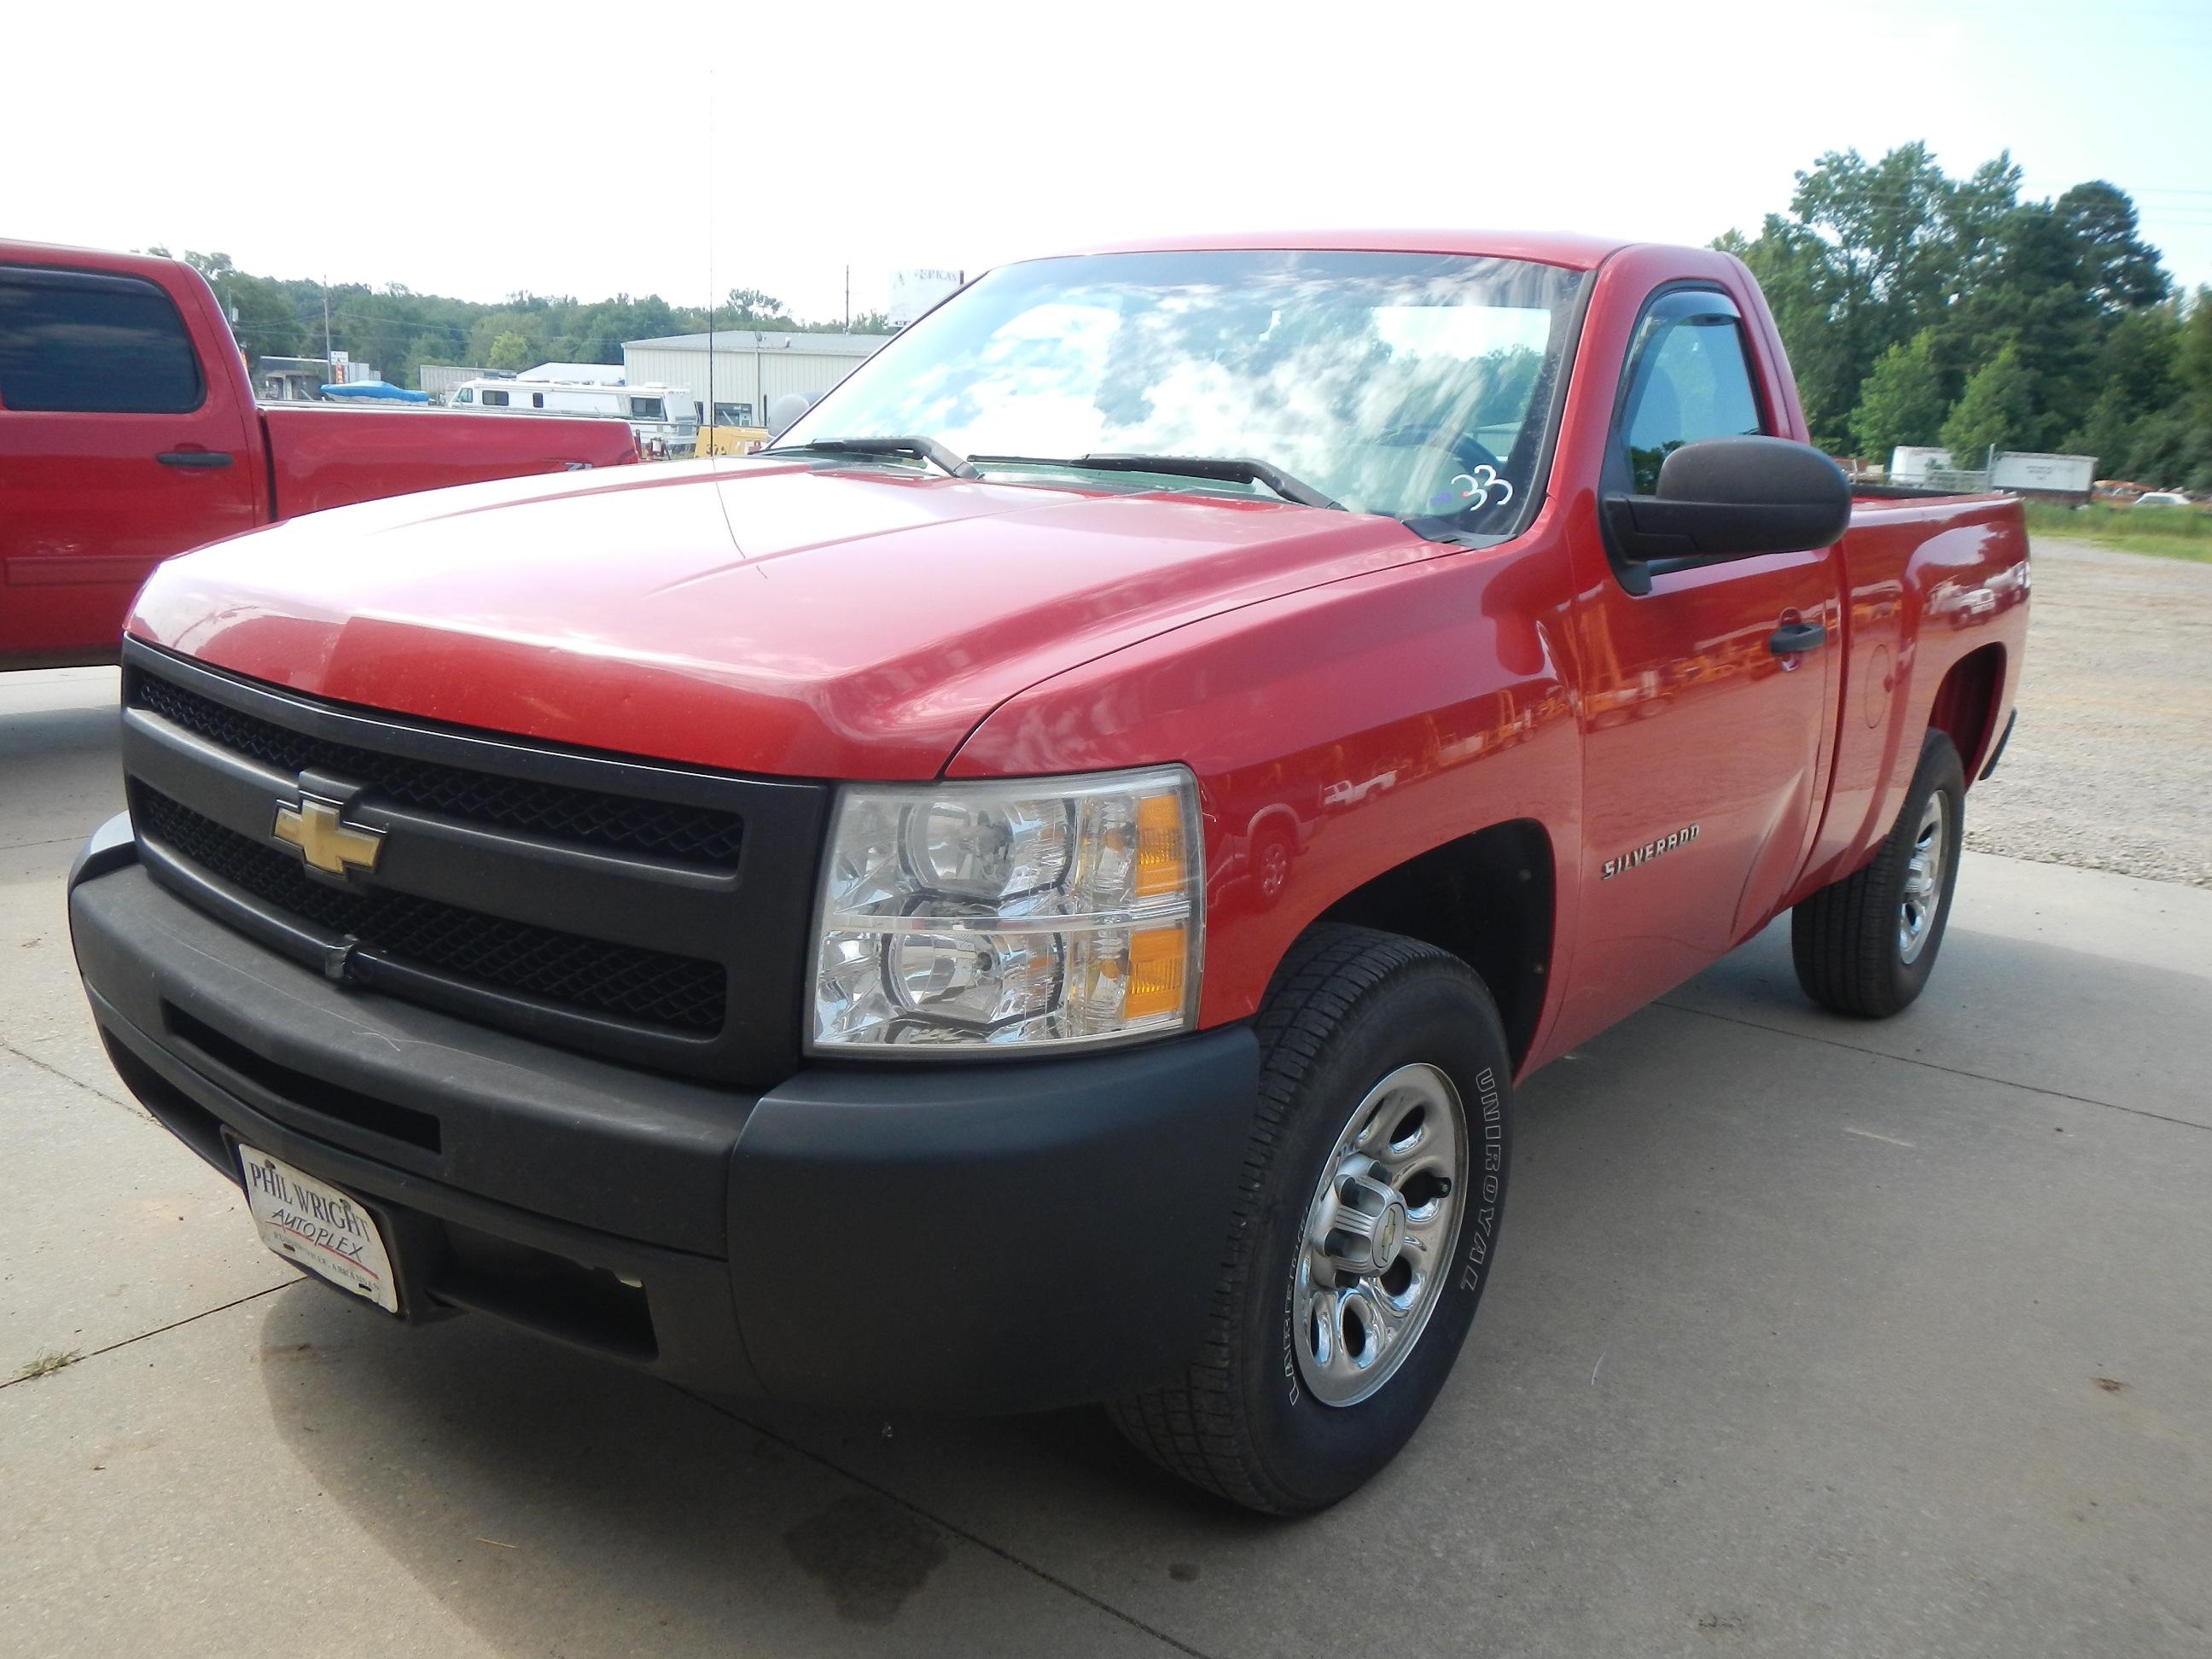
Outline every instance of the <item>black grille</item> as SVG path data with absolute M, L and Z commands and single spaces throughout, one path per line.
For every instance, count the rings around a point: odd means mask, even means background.
M 314 880 L 295 857 L 222 826 L 141 783 L 135 791 L 134 819 L 139 831 L 188 861 L 276 908 L 337 933 L 354 935 L 366 949 L 392 960 L 544 1001 L 694 1033 L 712 1034 L 722 1027 L 726 1001 L 726 970 L 716 963 L 601 941 L 383 890 L 346 890 Z
M 398 805 L 552 839 L 722 867 L 737 866 L 743 839 L 743 823 L 737 815 L 708 808 L 616 796 L 580 787 L 520 779 L 365 749 L 277 726 L 140 670 L 132 673 L 131 702 L 216 744 L 291 774 L 314 769 L 337 775 Z

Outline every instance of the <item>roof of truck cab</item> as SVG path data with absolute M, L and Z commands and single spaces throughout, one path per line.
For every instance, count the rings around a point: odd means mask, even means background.
M 0 261 L 34 267 L 47 267 L 119 274 L 150 275 L 186 267 L 185 261 L 172 257 L 0 239 Z
M 1590 270 L 1629 243 L 1626 240 L 1558 232 L 1427 228 L 1424 229 L 1340 229 L 1194 234 L 1066 250 L 1068 254 L 1216 251 L 1267 251 L 1277 250 L 1422 252 L 1519 259 L 1580 270 Z

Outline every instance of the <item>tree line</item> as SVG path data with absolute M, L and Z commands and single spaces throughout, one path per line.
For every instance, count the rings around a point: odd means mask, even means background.
M 623 342 L 707 331 L 707 308 L 674 306 L 659 297 L 622 295 L 595 301 L 519 292 L 497 303 L 417 294 L 404 287 L 274 278 L 240 271 L 228 253 L 191 251 L 181 256 L 210 282 L 233 324 L 240 349 L 251 356 L 323 356 L 327 296 L 330 348 L 374 366 L 394 385 L 415 386 L 421 366 L 444 365 L 511 373 L 544 362 L 620 363 Z M 716 329 L 810 332 L 846 332 L 845 320 L 805 320 L 793 316 L 782 301 L 756 289 L 732 289 L 712 318 Z M 873 310 L 852 316 L 851 332 L 891 332 L 888 317 Z
M 2136 208 L 2128 193 L 2101 179 L 2077 185 L 2053 200 L 2022 200 L 2021 168 L 2004 152 L 1959 179 L 1946 175 L 1921 142 L 1868 161 L 1855 150 L 1827 153 L 1801 173 L 1787 213 L 1767 215 L 1754 238 L 1730 230 L 1713 244 L 1744 259 L 1763 287 L 1794 367 L 1814 442 L 1833 453 L 1886 465 L 1895 446 L 1942 446 L 1966 468 L 1991 448 L 2094 454 L 2100 476 L 2203 491 L 2212 485 L 2212 289 L 2180 295 L 2154 248 L 2142 240 Z
M 2005 152 L 1960 179 L 1946 175 L 1922 142 L 1867 160 L 1856 150 L 1827 153 L 1799 173 L 1787 213 L 1768 214 L 1753 238 L 1731 229 L 1713 244 L 1743 258 L 1761 283 L 1792 361 L 1814 441 L 1832 453 L 1884 464 L 1898 445 L 1945 447 L 1964 466 L 1991 447 L 2094 454 L 2100 476 L 2212 491 L 2212 292 L 2179 295 L 2126 192 L 2101 179 L 2077 185 L 2053 200 L 2022 200 L 2021 169 Z M 326 300 L 330 343 L 407 386 L 426 363 L 508 371 L 545 361 L 618 363 L 623 341 L 705 331 L 707 310 L 621 294 L 596 302 L 520 292 L 493 304 L 416 293 L 404 287 L 270 278 L 239 270 L 227 254 L 186 252 L 232 313 L 240 345 L 252 355 L 321 356 Z M 718 328 L 840 332 L 843 320 L 801 321 L 775 295 L 739 287 L 714 314 Z M 890 332 L 888 319 L 872 312 L 851 319 L 854 332 Z

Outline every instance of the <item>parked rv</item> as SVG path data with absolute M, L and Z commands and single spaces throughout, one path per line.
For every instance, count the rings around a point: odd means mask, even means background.
M 699 425 L 698 406 L 690 392 L 655 383 L 635 386 L 483 377 L 463 383 L 449 394 L 448 407 L 459 411 L 596 417 L 624 420 L 629 423 L 641 452 L 686 456 L 693 452 Z

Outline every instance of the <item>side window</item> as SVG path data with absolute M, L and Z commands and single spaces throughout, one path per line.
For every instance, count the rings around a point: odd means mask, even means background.
M 454 394 L 453 401 L 457 404 L 469 404 L 476 402 L 476 394 L 474 389 L 464 387 Z
M 628 399 L 631 417 L 641 419 L 665 420 L 665 399 L 659 398 L 633 398 Z
M 544 396 L 544 392 L 532 392 L 532 406 L 536 409 L 543 409 L 545 405 Z
M 1645 324 L 1620 426 L 1634 495 L 1655 495 L 1665 455 L 1686 443 L 1717 436 L 1759 434 L 1764 427 L 1738 321 L 1733 315 L 1709 314 L 1669 318 L 1657 307 Z
M 156 285 L 134 277 L 25 267 L 0 267 L 0 403 L 15 411 L 185 413 L 200 407 L 205 392 L 199 363 L 181 319 L 167 295 Z
M 487 390 L 483 392 L 482 403 L 486 406 L 504 408 L 509 406 L 510 393 L 503 390 Z

